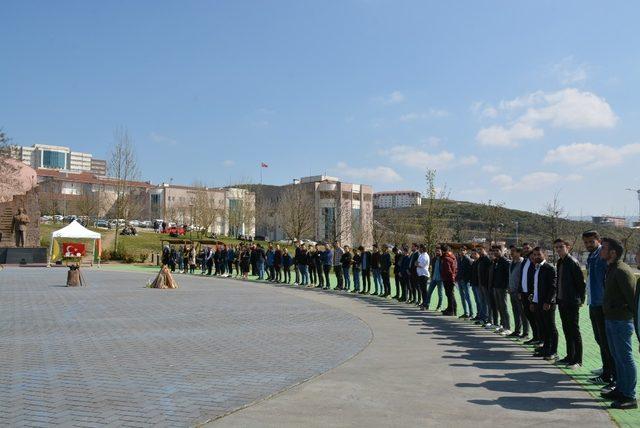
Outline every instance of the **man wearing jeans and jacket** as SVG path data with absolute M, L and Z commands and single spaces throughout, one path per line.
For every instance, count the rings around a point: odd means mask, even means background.
M 603 238 L 600 257 L 607 262 L 607 268 L 603 301 L 603 308 L 608 344 L 614 361 L 616 373 L 616 386 L 609 391 L 601 393 L 601 397 L 613 400 L 611 407 L 617 409 L 637 409 L 636 392 L 637 374 L 632 345 L 632 340 L 634 329 L 633 321 L 635 308 L 635 295 L 636 278 L 628 265 L 621 260 L 624 251 L 620 242 L 610 238 Z
M 463 319 L 473 318 L 473 309 L 470 295 L 471 267 L 473 260 L 468 256 L 466 246 L 463 246 L 460 250 L 458 258 L 458 270 L 456 279 L 463 309 L 463 314 L 459 317 Z
M 586 265 L 587 275 L 587 296 L 589 308 L 589 313 L 593 331 L 594 337 L 599 347 L 602 363 L 602 370 L 600 374 L 589 380 L 594 384 L 607 384 L 607 389 L 611 389 L 615 384 L 615 370 L 606 335 L 605 320 L 603 309 L 604 283 L 607 264 L 600 256 L 601 248 L 601 238 L 597 231 L 591 230 L 583 233 L 582 237 L 584 245 L 589 254 Z

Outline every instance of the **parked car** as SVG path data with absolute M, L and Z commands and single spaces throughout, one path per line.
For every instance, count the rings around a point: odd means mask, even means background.
M 165 230 L 165 234 L 166 233 L 173 237 L 180 236 L 185 234 L 185 229 L 182 227 L 174 226 L 170 226 Z
M 54 215 L 53 218 L 54 221 L 57 222 L 62 222 L 64 218 L 62 215 Z
M 43 222 L 51 222 L 53 219 L 53 217 L 48 215 L 44 215 L 40 217 L 40 221 Z
M 153 222 L 148 220 L 144 221 L 141 221 L 139 225 L 139 227 L 148 228 L 152 228 L 153 226 Z
M 111 227 L 108 221 L 103 219 L 101 220 L 97 220 L 95 223 L 95 227 L 104 228 L 110 229 Z

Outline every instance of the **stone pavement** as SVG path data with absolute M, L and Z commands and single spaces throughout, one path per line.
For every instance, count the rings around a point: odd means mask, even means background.
M 314 427 L 387 426 L 402 427 L 425 426 L 482 427 L 563 426 L 604 427 L 614 425 L 601 402 L 588 394 L 578 384 L 552 365 L 530 356 L 530 352 L 514 342 L 483 330 L 466 322 L 444 317 L 383 299 L 305 289 L 273 287 L 284 295 L 300 296 L 356 315 L 371 327 L 374 337 L 370 345 L 355 357 L 328 372 L 269 399 L 213 421 L 209 426 L 234 427 Z
M 176 276 L 181 287 L 176 290 L 158 290 L 144 288 L 151 274 L 144 273 L 85 270 L 88 287 L 65 288 L 66 268 L 21 268 L 13 267 L 0 271 L 0 426 L 188 426 L 207 421 L 325 372 L 360 352 L 371 340 L 371 330 L 362 321 L 342 310 L 264 285 L 225 280 L 204 279 L 196 276 Z

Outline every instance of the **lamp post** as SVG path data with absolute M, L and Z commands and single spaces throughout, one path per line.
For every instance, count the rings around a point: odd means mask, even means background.
M 640 225 L 640 189 L 634 189 L 628 188 L 625 190 L 630 191 L 632 191 L 637 193 L 638 197 L 639 208 L 638 213 L 638 222 Z

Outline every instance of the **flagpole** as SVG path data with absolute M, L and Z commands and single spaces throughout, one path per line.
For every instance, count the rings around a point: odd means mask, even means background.
M 263 168 L 261 163 L 260 168 L 260 183 L 262 186 L 263 182 L 263 177 L 262 172 Z

